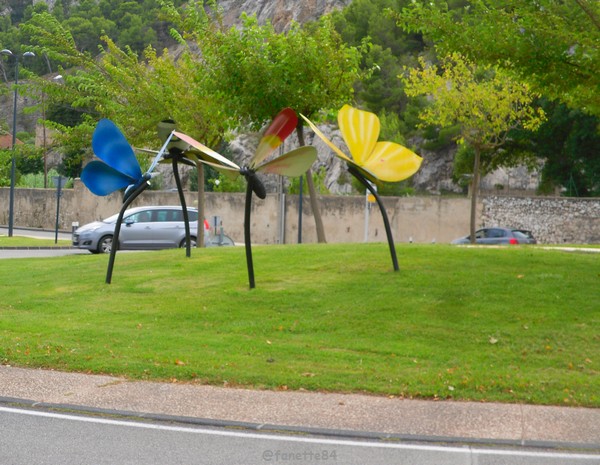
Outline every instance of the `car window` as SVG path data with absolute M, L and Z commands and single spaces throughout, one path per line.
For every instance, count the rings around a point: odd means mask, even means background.
M 155 221 L 160 222 L 178 222 L 183 221 L 183 216 L 181 210 L 157 210 L 156 213 Z
M 522 232 L 517 230 L 514 230 L 512 231 L 514 236 L 519 239 L 529 239 L 530 236 Z
M 478 230 L 475 235 L 476 239 L 481 239 L 486 237 L 486 234 L 487 230 Z
M 144 223 L 151 222 L 152 218 L 151 211 L 142 211 L 138 212 L 128 216 L 127 219 L 128 222 L 139 223 Z
M 516 236 L 521 237 L 521 235 L 527 238 L 531 239 L 533 238 L 533 234 L 529 231 L 525 230 L 513 230 L 513 232 L 515 235 Z
M 198 212 L 196 211 L 188 211 L 188 217 L 190 222 L 193 222 L 198 221 Z
M 505 236 L 505 231 L 501 229 L 493 228 L 494 229 L 489 229 L 488 232 L 487 237 L 492 238 L 500 238 Z

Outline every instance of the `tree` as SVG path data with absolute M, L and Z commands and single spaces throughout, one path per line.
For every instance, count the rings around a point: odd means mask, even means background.
M 251 127 L 260 127 L 285 107 L 290 107 L 306 116 L 315 117 L 319 111 L 336 108 L 351 99 L 354 83 L 358 76 L 359 50 L 345 45 L 328 17 L 322 17 L 318 22 L 302 27 L 296 23 L 292 24 L 287 32 L 276 33 L 270 22 L 260 27 L 255 17 L 244 16 L 241 29 L 231 29 L 218 36 L 218 40 L 203 50 L 214 85 L 213 91 L 228 103 L 227 108 L 232 111 L 235 120 L 245 122 Z M 315 216 L 318 242 L 326 242 L 325 233 L 320 216 L 311 170 L 307 174 L 312 209 Z M 304 145 L 303 123 L 300 117 L 296 131 L 300 145 Z
M 395 26 L 395 19 L 387 10 L 399 10 L 409 4 L 411 0 L 355 0 L 345 8 L 332 12 L 332 21 L 345 42 L 351 46 L 360 47 L 365 39 L 369 39 L 369 45 L 364 54 L 360 66 L 367 73 L 355 86 L 357 100 L 379 115 L 383 110 L 400 114 L 404 111 L 407 101 L 402 86 L 398 84 L 397 76 L 402 70 L 403 66 L 416 64 L 416 55 L 424 50 L 424 44 L 419 34 L 407 33 Z
M 23 28 L 27 30 L 38 53 L 45 54 L 73 71 L 60 70 L 64 77 L 64 82 L 60 84 L 39 78 L 35 82 L 38 94 L 41 88 L 50 101 L 86 111 L 87 115 L 80 124 L 72 127 L 49 122 L 49 125 L 59 130 L 58 143 L 70 147 L 89 147 L 95 120 L 102 117 L 111 119 L 122 129 L 130 143 L 136 147 L 159 147 L 162 143 L 157 134 L 157 124 L 167 118 L 177 121 L 178 129 L 216 146 L 221 139 L 226 125 L 218 96 L 208 92 L 210 86 L 206 83 L 209 76 L 200 57 L 182 42 L 183 47 L 176 55 L 165 51 L 160 57 L 153 47 L 146 47 L 142 59 L 130 48 L 122 49 L 109 37 L 102 37 L 105 44 L 97 58 L 85 51 L 80 51 L 73 36 L 51 14 L 35 15 Z M 199 34 L 205 37 L 210 37 L 214 21 L 202 10 L 202 24 Z M 77 167 L 77 157 L 82 152 L 73 152 L 73 167 Z M 203 216 L 203 199 L 199 199 L 198 209 Z M 202 244 L 203 235 L 199 235 L 197 243 Z
M 579 108 L 595 116 L 600 116 L 600 46 L 600 3 L 596 0 L 575 0 L 571 1 L 553 0 L 506 0 L 501 2 L 489 0 L 471 0 L 462 10 L 452 10 L 444 0 L 434 0 L 426 2 L 414 1 L 396 16 L 398 22 L 405 30 L 414 32 L 419 31 L 434 42 L 442 55 L 456 51 L 477 62 L 500 66 L 513 71 L 539 93 L 560 100 L 573 108 Z
M 474 159 L 471 184 L 470 238 L 473 244 L 475 240 L 476 205 L 481 167 L 482 153 L 492 158 L 505 156 L 499 149 L 506 143 L 510 131 L 521 126 L 530 130 L 536 130 L 544 119 L 544 112 L 531 106 L 534 96 L 527 85 L 516 81 L 499 69 L 491 67 L 478 67 L 457 52 L 441 60 L 441 70 L 435 65 L 428 66 L 422 58 L 419 68 L 411 69 L 404 79 L 406 92 L 408 96 L 428 95 L 432 103 L 421 112 L 422 126 L 433 125 L 444 127 L 456 124 L 460 125 L 460 134 L 459 143 L 468 145 L 474 152 Z
M 538 154 L 547 160 L 542 169 L 542 190 L 551 190 L 555 185 L 564 186 L 567 195 L 584 197 L 591 196 L 600 196 L 600 162 L 599 151 L 600 145 L 599 118 L 586 114 L 579 110 L 570 109 L 565 105 L 555 101 L 550 103 L 546 101 L 542 103 L 548 118 L 535 134 L 529 135 L 536 147 Z

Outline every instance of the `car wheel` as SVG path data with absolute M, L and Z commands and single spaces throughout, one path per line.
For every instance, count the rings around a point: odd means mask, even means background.
M 98 253 L 110 253 L 112 248 L 113 239 L 113 235 L 107 235 L 102 237 L 98 243 Z
M 197 242 L 196 237 L 191 236 L 190 239 L 191 240 L 190 244 L 191 248 L 195 248 L 197 246 Z M 186 242 L 185 237 L 181 242 L 179 246 L 181 248 L 187 247 L 186 246 Z

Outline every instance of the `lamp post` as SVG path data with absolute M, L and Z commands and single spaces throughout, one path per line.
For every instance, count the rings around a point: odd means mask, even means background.
M 15 54 L 11 51 L 7 49 L 2 49 L 0 53 L 4 55 L 12 56 L 15 61 L 15 85 L 14 94 L 13 117 L 12 146 L 11 175 L 10 184 L 9 207 L 9 213 L 8 236 L 13 237 L 14 202 L 15 177 L 16 175 L 16 159 L 15 155 L 16 137 L 17 105 L 18 91 L 19 55 Z M 32 52 L 25 52 L 22 57 L 32 57 L 36 55 Z

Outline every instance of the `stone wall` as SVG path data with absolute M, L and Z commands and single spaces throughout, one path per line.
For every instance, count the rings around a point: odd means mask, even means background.
M 600 243 L 600 199 L 583 198 L 545 197 L 537 197 L 531 198 L 519 197 L 491 196 L 483 198 L 483 204 L 481 220 L 485 226 L 509 226 L 531 230 L 534 236 L 541 243 Z
M 423 197 L 387 197 L 383 199 L 389 217 L 395 242 L 446 242 L 468 233 L 469 200 L 465 198 L 448 198 L 436 196 Z M 318 197 L 328 243 L 373 241 L 382 242 L 387 241 L 381 214 L 377 205 L 368 203 L 364 196 L 327 196 Z M 297 195 L 268 194 L 264 201 L 254 197 L 252 201 L 252 240 L 257 243 L 296 243 L 298 239 L 299 211 L 299 199 Z M 101 198 L 92 194 L 77 179 L 74 188 L 64 190 L 60 201 L 59 229 L 70 231 L 73 221 L 82 225 L 92 221 L 105 218 L 119 211 L 122 203 L 120 193 Z M 54 230 L 56 218 L 56 189 L 25 189 L 17 188 L 15 194 L 14 226 Z M 243 242 L 243 225 L 245 193 L 212 193 L 205 193 L 205 215 L 210 221 L 214 215 L 221 218 L 225 232 L 236 241 Z M 145 191 L 132 206 L 149 205 L 179 205 L 177 191 Z M 308 196 L 304 195 L 302 203 L 302 242 L 316 242 L 314 220 Z M 6 225 L 8 221 L 9 188 L 0 188 L 0 225 Z M 187 192 L 186 197 L 189 206 L 196 206 L 197 194 Z
M 483 197 L 478 209 L 478 227 L 499 225 L 530 229 L 540 243 L 600 243 L 600 199 L 544 198 L 499 197 Z M 470 201 L 467 197 L 419 196 L 413 197 L 383 197 L 390 221 L 394 240 L 398 243 L 406 242 L 427 243 L 434 242 L 447 243 L 456 238 L 468 234 Z M 364 196 L 318 196 L 328 242 L 386 242 L 386 236 L 380 211 L 377 204 L 368 204 Z M 278 243 L 294 243 L 298 242 L 299 210 L 299 198 L 295 195 L 268 194 L 264 201 L 254 197 L 252 203 L 252 242 L 267 244 Z M 74 221 L 82 225 L 92 221 L 105 218 L 119 211 L 122 203 L 120 193 L 101 198 L 92 194 L 77 179 L 74 188 L 64 190 L 60 205 L 59 229 L 69 231 Z M 54 230 L 56 217 L 56 189 L 26 189 L 16 188 L 14 226 Z M 245 193 L 205 193 L 206 219 L 217 216 L 221 218 L 225 232 L 237 242 L 243 242 L 243 225 Z M 132 205 L 179 205 L 178 194 L 172 191 L 145 191 Z M 315 226 L 308 196 L 304 196 L 302 203 L 302 242 L 316 242 Z M 8 224 L 9 188 L 0 188 L 0 225 Z M 189 206 L 196 206 L 197 194 L 187 192 L 186 197 Z

